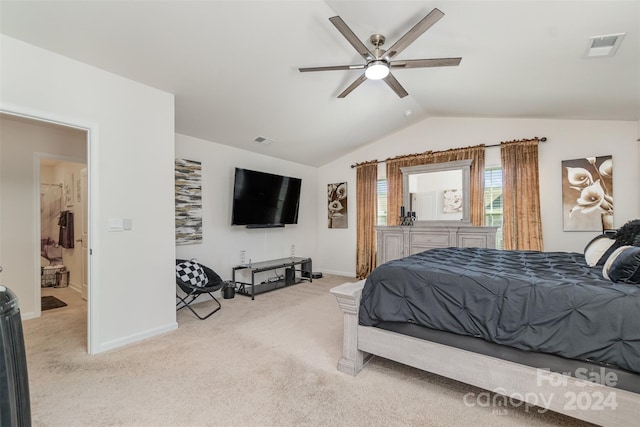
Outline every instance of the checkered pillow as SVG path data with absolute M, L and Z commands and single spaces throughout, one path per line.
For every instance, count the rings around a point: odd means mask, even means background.
M 176 274 L 177 278 L 186 283 L 199 287 L 205 287 L 208 283 L 208 278 L 203 269 L 195 260 L 182 262 L 176 265 Z

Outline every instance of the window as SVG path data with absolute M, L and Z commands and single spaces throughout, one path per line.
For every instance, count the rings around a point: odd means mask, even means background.
M 496 237 L 496 248 L 503 249 L 502 221 L 503 215 L 502 184 L 502 168 L 486 168 L 485 173 L 484 205 L 485 207 L 485 224 L 488 226 L 498 226 Z
M 387 179 L 379 179 L 377 182 L 377 225 L 387 225 Z

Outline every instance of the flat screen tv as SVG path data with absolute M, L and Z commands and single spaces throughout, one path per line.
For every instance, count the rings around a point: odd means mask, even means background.
M 245 169 L 235 168 L 231 225 L 244 225 L 250 228 L 282 227 L 286 224 L 297 224 L 299 207 L 301 184 L 301 179 Z

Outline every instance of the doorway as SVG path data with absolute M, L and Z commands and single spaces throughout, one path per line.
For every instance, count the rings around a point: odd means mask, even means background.
M 86 306 L 87 294 L 86 266 L 87 258 L 85 252 L 88 239 L 86 216 L 87 194 L 86 189 L 87 175 L 86 160 L 56 156 L 39 155 L 39 189 L 40 193 L 39 204 L 40 220 L 40 250 L 41 272 L 40 289 L 44 303 L 45 294 L 50 304 L 43 304 L 43 308 L 65 304 L 68 298 L 76 302 L 81 298 Z M 70 294 L 70 290 L 74 291 L 77 295 Z
M 25 298 L 25 303 L 20 302 L 23 319 L 41 316 L 42 272 L 40 229 L 40 161 L 47 158 L 51 161 L 83 163 L 87 184 L 91 181 L 90 150 L 97 142 L 95 125 L 87 126 L 70 121 L 48 118 L 46 114 L 12 110 L 0 109 L 0 120 L 13 120 L 12 131 L 3 130 L 2 152 L 3 170 L 3 185 L 0 193 L 2 209 L 0 219 L 3 235 L 3 247 L 0 251 L 4 271 L 2 280 L 12 287 L 17 287 Z M 86 203 L 86 239 L 81 238 L 83 226 L 77 226 L 79 233 L 75 240 L 85 240 L 87 251 L 90 251 L 91 197 L 90 184 L 86 188 L 84 198 L 80 188 L 83 175 L 80 170 L 67 180 L 56 178 L 51 183 L 63 185 L 63 197 L 70 196 L 64 203 L 62 209 L 71 208 L 71 204 L 77 204 L 79 194 L 81 202 Z M 77 262 L 70 275 L 69 284 L 74 284 L 80 296 L 83 284 L 91 284 L 91 258 L 87 257 L 82 261 Z M 92 354 L 93 342 L 97 334 L 92 334 L 96 326 L 92 319 L 92 286 L 87 286 L 85 294 L 87 338 L 86 346 L 88 353 Z M 17 204 L 22 211 L 22 216 L 36 224 L 19 226 L 20 231 L 11 232 L 16 215 Z M 77 135 L 76 143 L 82 146 L 81 156 L 75 155 L 65 132 Z M 27 128 L 32 128 L 30 138 L 20 140 L 20 132 Z M 20 170 L 20 175 L 11 175 L 12 170 Z M 16 203 L 17 194 L 21 194 L 20 203 Z M 32 256 L 27 256 L 26 249 L 31 250 Z M 82 273 L 81 262 L 86 273 Z M 50 137 L 51 145 L 46 142 Z M 20 165 L 13 167 L 14 162 Z

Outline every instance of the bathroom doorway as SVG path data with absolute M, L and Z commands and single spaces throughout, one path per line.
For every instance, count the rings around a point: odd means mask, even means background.
M 90 261 L 82 260 L 81 250 L 76 250 L 77 239 L 81 239 L 82 223 L 77 224 L 77 233 L 66 235 L 67 245 L 73 239 L 73 247 L 60 248 L 59 220 L 61 211 L 71 211 L 81 220 L 81 211 L 90 214 L 90 193 L 86 193 L 84 197 L 78 189 L 81 182 L 83 168 L 89 169 L 89 146 L 95 144 L 94 127 L 81 127 L 57 121 L 50 121 L 46 117 L 3 110 L 0 114 L 2 129 L 2 179 L 0 227 L 3 237 L 0 250 L 3 268 L 2 281 L 21 295 L 20 307 L 23 320 L 43 316 L 41 296 L 46 295 L 49 290 L 65 290 L 73 293 L 74 298 L 64 297 L 68 300 L 76 298 L 84 312 L 80 320 L 86 332 L 80 347 L 92 353 L 92 317 L 90 288 L 85 300 L 81 298 L 82 282 L 90 283 Z M 58 192 L 62 189 L 62 204 L 58 195 L 54 195 L 53 207 L 41 206 L 44 190 L 40 182 L 48 184 Z M 51 287 L 43 287 L 43 266 L 63 266 L 67 273 L 53 269 L 56 281 L 50 281 Z M 41 216 L 41 208 L 50 212 L 48 219 Z M 83 280 L 83 266 L 88 278 Z
M 40 234 L 41 287 L 44 297 L 46 292 L 51 305 L 43 303 L 42 310 L 56 305 L 56 299 L 64 304 L 63 299 L 53 296 L 62 293 L 61 288 L 69 288 L 77 293 L 86 303 L 87 295 L 86 263 L 87 259 L 85 252 L 87 238 L 86 215 L 87 205 L 86 201 L 87 195 L 86 190 L 87 170 L 85 162 L 71 161 L 67 158 L 40 157 Z M 68 300 L 70 294 L 65 291 Z

